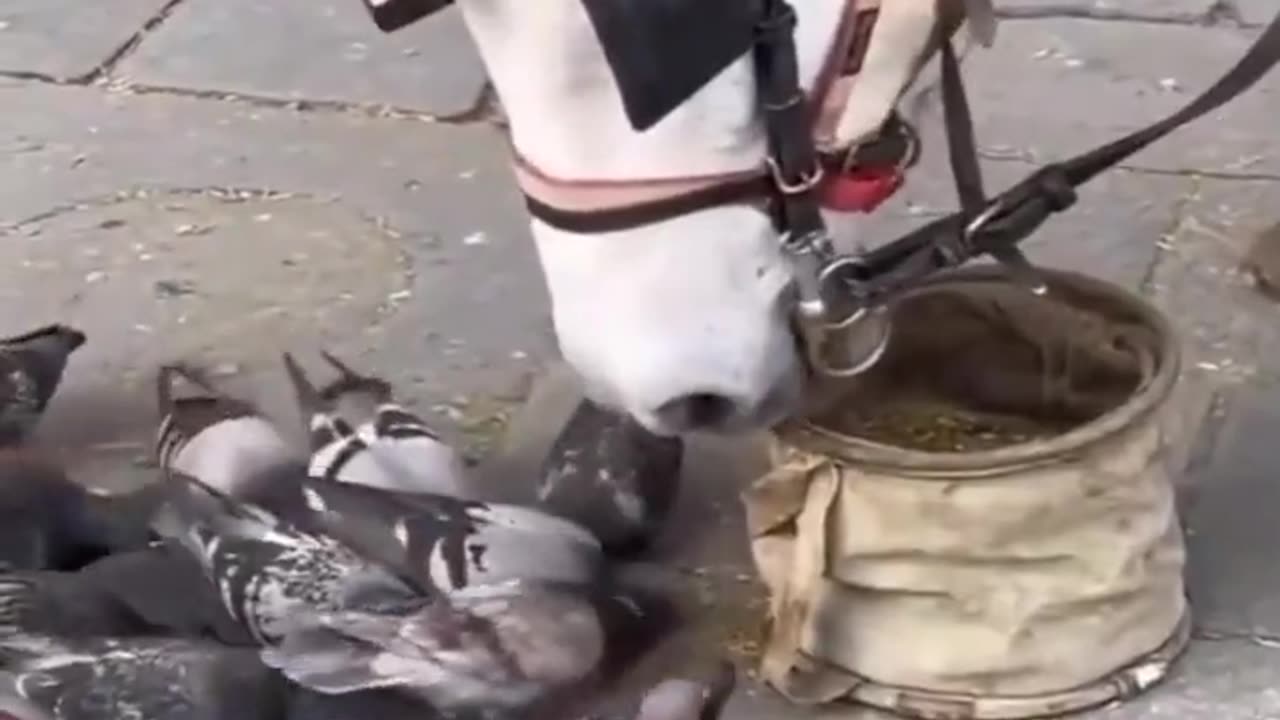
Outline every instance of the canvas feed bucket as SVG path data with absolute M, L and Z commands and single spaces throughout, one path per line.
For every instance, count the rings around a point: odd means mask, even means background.
M 1085 709 L 1134 695 L 1162 679 L 1189 639 L 1189 612 L 1183 585 L 1185 554 L 1169 460 L 1189 438 L 1176 404 L 1180 348 L 1167 322 L 1155 309 L 1122 288 L 1078 274 L 1044 269 L 1050 292 L 1041 298 L 1013 285 L 1002 269 L 986 266 L 953 272 L 895 304 L 890 347 L 876 368 L 837 389 L 825 388 L 821 408 L 776 429 L 771 442 L 772 469 L 744 494 L 755 563 L 770 593 L 770 620 L 761 669 L 765 681 L 799 704 L 858 702 L 912 717 L 958 719 L 1038 717 Z

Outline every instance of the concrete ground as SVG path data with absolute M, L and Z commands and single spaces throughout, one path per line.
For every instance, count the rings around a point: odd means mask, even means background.
M 263 392 L 269 409 L 284 411 L 276 355 L 285 346 L 303 352 L 324 345 L 402 385 L 420 409 L 478 454 L 492 444 L 554 356 L 546 299 L 479 63 L 453 10 L 391 37 L 378 33 L 355 0 L 126 0 L 6 0 L 0 13 L 0 331 L 16 331 L 60 319 L 89 332 L 42 429 L 42 442 L 63 452 L 77 476 L 91 484 L 118 488 L 146 481 L 145 445 L 154 420 L 150 374 L 158 362 L 182 356 L 214 365 L 233 387 Z M 1037 260 L 1101 274 L 1139 290 L 1171 313 L 1188 343 L 1187 382 L 1207 390 L 1205 421 L 1191 452 L 1186 509 L 1197 639 L 1169 682 L 1142 698 L 1091 716 L 1112 719 L 1280 719 L 1280 572 L 1271 559 L 1280 539 L 1274 434 L 1280 426 L 1280 310 L 1254 292 L 1236 264 L 1253 235 L 1280 219 L 1280 145 L 1275 141 L 1279 74 L 1223 110 L 1164 141 L 1088 186 L 1075 210 L 1047 224 L 1032 245 Z M 1234 62 L 1275 10 L 1274 0 L 1116 0 L 1111 2 L 1006 0 L 997 46 L 972 55 L 966 71 L 993 190 L 1044 162 L 1092 146 L 1181 106 Z M 749 655 L 761 598 L 747 557 L 737 493 L 751 458 L 732 442 L 702 442 L 690 459 L 684 497 L 659 558 L 699 607 L 716 607 L 695 630 L 676 640 L 644 672 L 700 670 L 721 646 Z M 554 414 L 572 405 L 565 382 L 540 385 L 533 416 L 519 420 L 485 476 L 496 483 L 527 485 Z M 933 141 L 909 188 L 870 224 L 888 234 L 955 207 L 939 143 Z M 732 720 L 807 716 L 750 682 L 729 706 Z

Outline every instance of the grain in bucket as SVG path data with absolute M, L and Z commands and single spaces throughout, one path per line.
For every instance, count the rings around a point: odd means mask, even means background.
M 1040 297 L 1014 285 L 999 267 L 955 271 L 895 303 L 890 346 L 877 366 L 827 395 L 819 408 L 776 429 L 771 442 L 772 469 L 744 494 L 756 565 L 770 593 L 770 626 L 761 667 L 765 681 L 802 705 L 849 700 L 920 718 L 1010 719 L 1059 714 L 1127 698 L 1160 680 L 1188 642 L 1190 617 L 1183 584 L 1185 553 L 1166 450 L 1181 440 L 1174 399 L 1179 371 L 1179 345 L 1164 317 L 1142 300 L 1111 284 L 1074 273 L 1043 270 L 1050 292 Z

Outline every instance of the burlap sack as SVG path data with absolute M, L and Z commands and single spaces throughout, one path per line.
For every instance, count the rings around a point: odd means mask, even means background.
M 775 435 L 772 470 L 745 494 L 756 564 L 771 593 L 771 626 L 762 665 L 764 679 L 793 700 L 802 703 L 855 700 L 923 718 L 1021 718 L 1093 706 L 1136 692 L 1158 680 L 1186 643 L 1188 628 L 1183 581 L 1184 549 L 1165 449 L 1183 444 L 1188 430 L 1172 400 L 1179 368 L 1177 343 L 1156 311 L 1116 288 L 1074 274 L 1052 273 L 1050 298 L 1068 309 L 1060 317 L 1005 284 L 999 271 L 971 269 L 894 310 L 894 342 L 882 365 L 840 396 L 863 409 L 908 396 L 952 401 L 978 413 L 1035 415 L 1062 423 L 1051 437 L 973 453 L 907 450 L 845 436 L 813 421 L 791 423 Z M 991 372 L 1008 382 L 983 382 Z

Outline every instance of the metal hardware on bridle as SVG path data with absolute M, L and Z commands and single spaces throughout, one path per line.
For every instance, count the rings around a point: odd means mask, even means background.
M 795 314 L 811 366 L 824 375 L 842 377 L 858 374 L 875 362 L 887 342 L 887 331 L 878 346 L 844 364 L 833 364 L 830 349 L 840 333 L 848 333 L 898 295 L 928 283 L 932 276 L 986 254 L 1001 263 L 1015 280 L 1037 295 L 1047 292 L 1047 286 L 1018 246 L 1052 215 L 1073 206 L 1077 199 L 1076 188 L 1181 126 L 1213 110 L 1242 93 L 1280 61 L 1280 15 L 1271 22 L 1245 56 L 1213 86 L 1174 115 L 1088 152 L 1044 167 L 992 199 L 984 191 L 972 121 L 954 50 L 941 22 L 935 39 L 941 51 L 944 120 L 951 166 L 961 206 L 960 211 L 931 222 L 885 245 L 854 255 L 837 254 L 814 195 L 820 177 L 812 168 L 819 167 L 804 103 L 795 101 L 800 94 L 794 38 L 795 10 L 784 0 L 760 0 L 760 21 L 753 51 L 759 99 L 769 146 L 768 162 L 774 182 L 773 219 L 780 236 L 781 249 L 793 265 L 797 298 Z M 981 38 L 993 34 L 984 16 L 973 31 Z M 956 8 L 949 0 L 938 1 L 940 21 Z M 981 0 L 966 1 L 969 8 L 982 5 Z
M 771 203 L 774 222 L 780 233 L 780 247 L 792 265 L 796 291 L 795 316 L 810 365 L 822 372 L 835 375 L 852 374 L 862 363 L 861 359 L 852 366 L 837 367 L 827 361 L 826 339 L 839 327 L 848 327 L 846 322 L 831 323 L 831 301 L 837 297 L 828 290 L 827 271 L 838 258 L 814 193 L 822 175 L 821 165 L 809 131 L 811 124 L 798 76 L 794 31 L 797 20 L 794 9 L 784 0 L 760 0 L 761 18 L 753 51 L 760 108 L 764 116 L 769 150 L 768 164 L 777 192 Z

